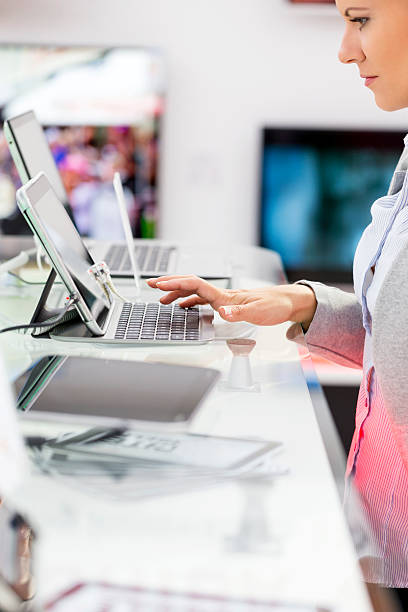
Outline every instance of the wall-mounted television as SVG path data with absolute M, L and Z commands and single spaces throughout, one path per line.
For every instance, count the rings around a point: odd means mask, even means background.
M 157 176 L 160 130 L 164 107 L 165 85 L 164 62 L 161 53 L 156 49 L 131 47 L 102 47 L 1 44 L 0 49 L 0 121 L 33 109 L 44 129 L 64 183 L 77 227 L 83 235 L 105 239 L 122 238 L 122 231 L 111 180 L 115 171 L 120 171 L 134 234 L 139 237 L 154 237 L 158 215 L 157 196 Z M 21 184 L 1 130 L 0 130 L 0 227 L 2 232 L 16 234 L 30 231 L 15 205 L 15 189 Z
M 275 250 L 280 254 L 290 281 L 306 278 L 325 282 L 342 283 L 352 283 L 352 269 L 354 252 L 363 231 L 371 219 L 370 211 L 371 205 L 376 199 L 386 194 L 395 166 L 402 152 L 404 132 L 394 131 L 315 129 L 304 129 L 292 127 L 266 127 L 262 134 L 259 242 L 261 246 Z

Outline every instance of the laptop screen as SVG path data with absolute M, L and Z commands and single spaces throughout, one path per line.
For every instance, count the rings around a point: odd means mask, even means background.
M 13 118 L 8 121 L 9 126 L 14 138 L 21 160 L 30 179 L 42 171 L 46 174 L 59 200 L 66 206 L 68 203 L 68 197 L 42 127 L 36 119 L 34 112 L 30 111 Z

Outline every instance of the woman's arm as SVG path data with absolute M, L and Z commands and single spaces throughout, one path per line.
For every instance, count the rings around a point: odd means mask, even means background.
M 161 303 L 168 304 L 179 298 L 185 298 L 179 303 L 183 307 L 189 307 L 197 305 L 209 304 L 217 311 L 223 319 L 230 322 L 245 321 L 258 325 L 273 325 L 289 321 L 301 323 L 306 329 L 310 324 L 317 306 L 314 291 L 306 285 L 282 285 L 249 290 L 231 290 L 221 289 L 196 276 L 191 275 L 187 276 L 170 276 L 147 280 L 150 287 L 157 288 L 168 293 L 160 299 Z
M 320 283 L 307 281 L 299 281 L 305 284 L 314 291 L 317 304 L 316 312 L 308 329 L 304 329 L 306 342 L 311 351 L 341 365 L 356 368 L 361 368 L 363 364 L 363 359 L 365 335 L 362 318 L 362 308 L 354 293 L 345 292 L 337 288 L 324 285 Z M 287 331 L 287 337 L 291 340 L 303 342 L 303 335 L 299 325 L 294 325 Z
M 302 329 L 306 332 L 306 339 L 311 350 L 343 365 L 361 368 L 364 343 L 364 332 L 360 305 L 354 295 L 316 283 L 305 281 L 297 284 L 276 286 L 250 290 L 228 290 L 217 288 L 206 281 L 195 276 L 167 276 L 147 281 L 150 286 L 167 292 L 160 301 L 166 304 L 182 297 L 181 306 L 188 307 L 200 304 L 210 304 L 226 320 L 231 322 L 244 321 L 259 325 L 273 325 L 289 321 L 296 323 L 288 330 L 288 339 L 295 340 L 303 336 Z

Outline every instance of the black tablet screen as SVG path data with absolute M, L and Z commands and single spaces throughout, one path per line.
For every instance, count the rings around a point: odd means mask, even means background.
M 20 410 L 97 417 L 108 417 L 158 422 L 180 422 L 188 420 L 206 394 L 218 378 L 219 374 L 215 369 L 168 364 L 80 357 L 64 357 L 48 356 L 37 362 L 15 382 L 15 390 Z

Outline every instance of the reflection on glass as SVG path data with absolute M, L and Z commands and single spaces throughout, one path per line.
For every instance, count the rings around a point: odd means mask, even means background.
M 262 554 L 278 554 L 280 551 L 280 543 L 279 539 L 273 531 L 270 525 L 270 517 L 267 505 L 273 483 L 262 478 L 253 477 L 241 479 L 240 484 L 240 488 L 243 498 L 243 511 L 240 525 L 237 533 L 227 539 L 227 548 L 236 552 Z

